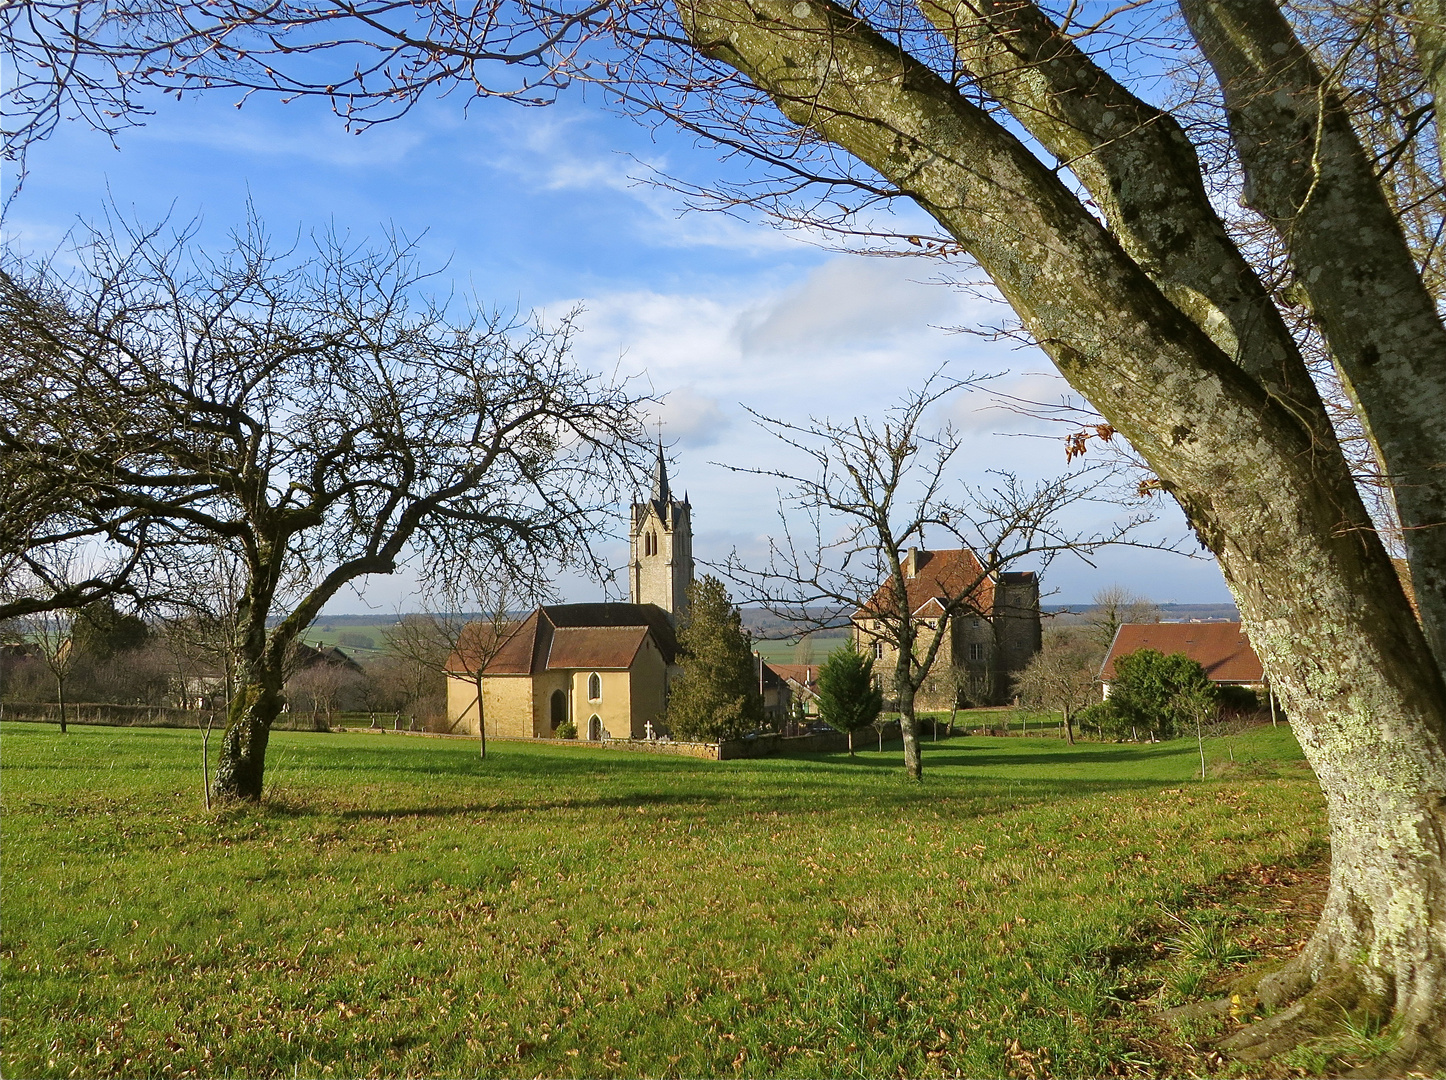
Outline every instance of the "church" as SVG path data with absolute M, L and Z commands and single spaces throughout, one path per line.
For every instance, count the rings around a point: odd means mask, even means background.
M 571 722 L 579 739 L 643 739 L 662 721 L 670 685 L 681 675 L 675 629 L 693 578 L 691 510 L 687 497 L 673 498 L 660 443 L 650 498 L 631 506 L 629 566 L 630 602 L 541 605 L 524 619 L 497 629 L 482 622 L 468 626 L 448 661 L 447 712 L 451 732 L 477 734 L 479 697 L 488 736 L 552 738 L 561 726 Z

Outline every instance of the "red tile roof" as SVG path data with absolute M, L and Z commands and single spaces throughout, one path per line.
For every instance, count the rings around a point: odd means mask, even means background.
M 915 572 L 905 582 L 911 613 L 931 614 L 922 610 L 934 602 L 934 607 L 972 591 L 971 606 L 981 613 L 990 613 L 994 600 L 994 583 L 985 572 L 976 555 L 968 548 L 939 551 L 919 550 L 916 555 Z M 855 613 L 855 618 L 868 618 L 873 611 L 893 607 L 893 584 L 887 583 L 879 588 L 864 607 Z
M 666 662 L 672 663 L 677 649 L 675 633 L 665 611 L 653 604 L 597 603 L 568 605 L 549 605 L 537 608 L 522 622 L 508 624 L 504 631 L 505 639 L 485 667 L 487 674 L 528 674 L 556 668 L 628 668 L 645 635 L 650 634 Z M 460 673 L 474 671 L 488 650 L 482 648 L 494 631 L 489 623 L 474 623 L 464 629 L 458 647 L 449 658 L 447 670 Z
M 499 662 L 506 664 L 498 647 L 505 649 L 511 645 L 518 630 L 526 622 L 508 621 L 499 625 L 489 622 L 470 623 L 463 627 L 456 646 L 448 660 L 447 671 L 465 673 L 474 671 L 478 663 L 486 656 L 492 656 L 492 667 L 494 671 Z M 530 653 L 525 660 L 515 660 L 521 671 L 530 670 Z
M 788 664 L 767 662 L 765 666 L 775 674 L 780 680 L 793 683 L 806 689 L 814 690 L 820 666 L 816 664 Z
M 1115 678 L 1115 660 L 1148 647 L 1166 655 L 1182 653 L 1200 663 L 1212 681 L 1219 683 L 1260 683 L 1263 679 L 1263 667 L 1239 623 L 1194 623 L 1124 624 L 1120 626 L 1100 672 L 1100 681 L 1109 682 Z
M 560 627 L 555 629 L 546 662 L 547 669 L 605 668 L 616 669 L 629 668 L 649 633 L 647 626 L 628 627 Z

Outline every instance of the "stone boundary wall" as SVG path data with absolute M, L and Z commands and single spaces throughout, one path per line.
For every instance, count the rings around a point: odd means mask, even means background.
M 847 751 L 847 736 L 834 732 L 798 736 L 762 735 L 755 739 L 726 740 L 722 744 L 678 741 L 614 740 L 595 742 L 579 739 L 546 739 L 510 736 L 488 736 L 488 742 L 510 742 L 535 745 L 598 749 L 688 757 L 704 760 L 733 760 L 793 754 L 828 753 Z M 405 735 L 438 738 L 457 738 L 477 741 L 476 735 L 455 735 L 351 727 L 333 729 L 340 732 Z M 874 734 L 866 728 L 866 733 L 855 737 L 856 748 L 864 749 L 873 744 Z M 892 733 L 885 731 L 885 743 L 899 739 L 897 725 L 893 725 Z

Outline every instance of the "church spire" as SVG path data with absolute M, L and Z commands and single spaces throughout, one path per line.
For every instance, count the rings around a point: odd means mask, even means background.
M 651 497 L 654 502 L 665 504 L 669 501 L 671 496 L 667 474 L 666 463 L 660 436 L 659 436 L 656 467 L 653 482 Z

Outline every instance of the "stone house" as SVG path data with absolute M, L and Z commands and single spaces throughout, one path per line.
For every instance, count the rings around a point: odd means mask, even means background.
M 924 709 L 947 709 L 957 700 L 977 704 L 994 704 L 1008 701 L 1013 679 L 1040 649 L 1042 638 L 1038 576 L 1031 572 L 987 573 L 974 552 L 968 549 L 933 551 L 910 547 L 902 560 L 907 600 L 924 642 L 930 640 L 941 620 L 947 620 L 942 643 L 929 677 L 915 702 Z M 888 642 L 887 621 L 876 614 L 892 603 L 892 585 L 884 584 L 852 617 L 855 646 L 875 660 L 875 674 L 887 694 L 898 651 Z M 962 598 L 965 606 L 950 618 L 946 614 L 950 605 Z
M 801 707 L 805 717 L 818 717 L 817 677 L 820 665 L 812 664 L 768 663 L 767 667 L 773 675 L 783 686 L 782 692 L 788 696 L 786 704 L 790 709 L 796 701 Z

